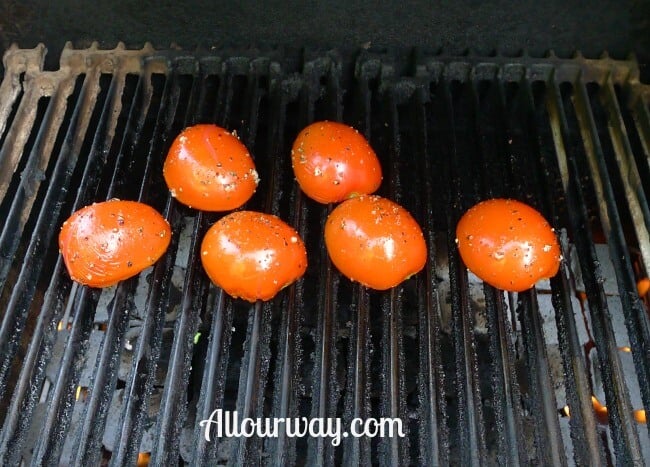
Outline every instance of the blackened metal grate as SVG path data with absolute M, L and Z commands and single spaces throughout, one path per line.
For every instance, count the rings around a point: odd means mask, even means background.
M 234 463 L 307 464 L 531 464 L 630 465 L 650 462 L 649 428 L 638 420 L 650 407 L 650 333 L 647 296 L 639 297 L 635 281 L 647 275 L 650 259 L 648 195 L 650 191 L 650 87 L 639 83 L 634 61 L 543 58 L 459 58 L 413 54 L 405 61 L 389 54 L 364 51 L 351 58 L 333 52 L 292 56 L 287 52 L 224 51 L 190 54 L 178 51 L 126 50 L 121 46 L 114 50 L 65 48 L 58 71 L 43 71 L 44 48 L 6 51 L 0 99 L 0 464 L 82 465 L 151 463 L 157 465 Z M 170 199 L 160 172 L 170 141 L 185 125 L 212 121 L 236 131 L 253 153 L 262 181 L 248 208 L 275 213 L 296 227 L 307 242 L 311 262 L 305 278 L 270 302 L 251 306 L 229 298 L 207 281 L 197 257 L 198 241 L 218 215 L 192 211 Z M 293 181 L 288 152 L 298 130 L 316 119 L 343 120 L 366 134 L 380 156 L 386 174 L 380 193 L 407 206 L 424 228 L 431 256 L 425 272 L 386 293 L 371 292 L 342 278 L 329 262 L 322 243 L 322 226 L 330 209 L 304 198 Z M 541 210 L 560 233 L 565 261 L 559 275 L 522 294 L 506 294 L 484 285 L 463 267 L 454 245 L 454 227 L 462 212 L 478 200 L 496 196 L 517 197 Z M 61 222 L 78 207 L 112 197 L 142 200 L 166 214 L 175 232 L 168 254 L 141 276 L 102 291 L 72 284 L 58 255 L 56 239 Z M 407 432 L 406 438 L 345 438 L 338 448 L 323 438 L 205 438 L 199 423 L 218 408 L 238 411 L 240 417 L 341 417 L 345 427 L 355 417 L 400 417 Z

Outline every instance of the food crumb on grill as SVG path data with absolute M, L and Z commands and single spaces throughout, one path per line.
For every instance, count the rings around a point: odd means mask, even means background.
M 259 184 L 260 178 L 258 173 L 255 169 L 251 168 L 249 171 L 250 174 L 253 178 L 254 182 L 256 186 Z

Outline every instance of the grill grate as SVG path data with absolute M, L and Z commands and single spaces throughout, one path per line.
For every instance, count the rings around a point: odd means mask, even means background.
M 648 192 L 650 188 L 650 87 L 639 83 L 634 61 L 544 58 L 459 58 L 413 54 L 408 64 L 387 53 L 364 51 L 357 56 L 229 51 L 190 54 L 179 51 L 96 49 L 63 49 L 59 71 L 42 71 L 45 48 L 6 51 L 0 97 L 0 453 L 1 464 L 133 465 L 144 452 L 155 465 L 267 462 L 274 464 L 545 464 L 640 464 L 650 461 L 650 431 L 632 415 L 650 407 L 650 333 L 647 297 L 639 297 L 635 285 L 650 267 Z M 170 199 L 160 171 L 169 144 L 184 126 L 212 121 L 237 131 L 254 156 L 262 181 L 248 208 L 275 213 L 296 227 L 307 243 L 311 263 L 305 277 L 269 303 L 251 305 L 233 300 L 208 282 L 196 253 L 202 234 L 220 215 L 193 211 Z M 298 130 L 317 119 L 343 120 L 363 131 L 377 151 L 386 175 L 380 192 L 410 209 L 425 231 L 431 258 L 425 271 L 391 291 L 377 294 L 342 278 L 328 260 L 321 240 L 323 223 L 331 209 L 304 198 L 293 181 L 288 152 Z M 463 267 L 455 247 L 454 227 L 461 214 L 479 199 L 514 196 L 540 209 L 560 233 L 565 262 L 559 275 L 526 293 L 508 295 L 483 284 Z M 174 231 L 168 254 L 140 276 L 103 291 L 72 284 L 57 251 L 56 238 L 61 222 L 80 206 L 111 197 L 142 200 L 165 214 Z M 407 438 L 345 438 L 337 448 L 324 438 L 239 438 L 206 440 L 198 423 L 218 408 L 238 411 L 240 417 L 342 417 L 344 427 L 355 417 L 400 417 L 407 432 Z M 608 408 L 606 414 L 593 408 L 592 395 Z

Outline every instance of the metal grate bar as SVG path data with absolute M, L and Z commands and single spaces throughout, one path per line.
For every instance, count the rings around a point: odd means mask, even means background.
M 347 375 L 346 395 L 344 399 L 344 425 L 348 427 L 354 418 L 366 419 L 369 415 L 371 410 L 371 394 L 372 390 L 370 372 L 371 363 L 370 356 L 371 348 L 369 291 L 360 284 L 352 289 L 353 299 L 351 306 L 354 315 L 349 330 L 350 336 L 347 357 L 348 364 Z M 371 103 L 372 93 L 369 83 L 369 76 L 361 70 L 357 70 L 355 74 L 359 84 L 355 92 L 358 102 L 351 102 L 347 109 L 348 113 L 356 112 L 360 122 L 354 126 L 370 141 L 371 135 Z M 343 440 L 343 464 L 350 465 L 368 464 L 371 460 L 371 441 L 366 438 L 349 437 Z
M 576 108 L 576 115 L 581 128 L 591 179 L 599 202 L 600 222 L 609 246 L 611 259 L 614 267 L 633 357 L 638 376 L 645 407 L 650 407 L 650 348 L 640 344 L 650 342 L 650 324 L 648 315 L 638 295 L 630 258 L 630 253 L 626 245 L 624 233 L 609 174 L 605 166 L 604 156 L 585 84 L 579 83 L 576 90 L 574 103 Z M 630 424 L 635 428 L 631 418 L 631 410 L 626 407 L 626 412 L 621 415 L 623 424 Z M 615 373 L 622 379 L 622 372 L 617 362 L 612 362 Z
M 56 330 L 56 325 L 59 321 L 64 297 L 67 291 L 65 287 L 59 288 L 58 278 L 63 267 L 60 257 L 55 267 L 52 281 L 45 295 L 45 299 L 39 315 L 35 332 L 31 340 L 16 387 L 10 408 L 4 422 L 0 447 L 0 454 L 10 463 L 18 462 L 21 447 L 30 424 L 35 401 L 38 396 L 45 373 L 45 363 L 49 360 Z M 98 75 L 92 73 L 85 78 L 77 106 L 74 111 L 66 137 L 68 144 L 64 146 L 57 160 L 43 205 L 60 206 L 62 189 L 69 181 L 84 134 L 83 129 L 87 127 L 89 114 L 85 111 L 84 120 L 80 120 L 80 112 L 96 98 L 98 92 L 97 85 Z M 37 253 L 36 249 L 45 247 L 47 242 L 36 242 L 37 236 L 30 243 L 27 257 L 42 258 L 42 253 Z M 54 212 L 42 213 L 35 229 L 37 232 L 40 224 L 44 231 L 49 224 L 50 216 L 58 211 L 55 206 Z M 33 294 L 34 282 L 30 285 L 32 292 L 26 292 L 21 288 L 24 283 L 20 278 L 14 289 L 14 298 Z M 33 266 L 28 261 L 21 271 L 36 274 L 41 263 Z M 13 309 L 19 317 L 28 312 L 24 309 L 19 315 L 16 306 L 8 308 L 7 315 L 11 315 Z M 8 366 L 11 358 L 11 352 L 4 353 L 7 359 L 3 364 Z M 95 160 L 90 156 L 87 167 Z
M 336 338 L 338 332 L 337 311 L 339 276 L 331 262 L 324 246 L 321 241 L 320 253 L 320 279 L 321 287 L 318 298 L 318 316 L 313 366 L 313 376 L 311 418 L 328 418 L 335 417 L 339 395 Z M 333 75 L 327 76 L 327 70 L 323 70 L 324 64 L 310 62 L 305 65 L 306 75 L 301 104 L 305 117 L 304 126 L 319 119 L 336 118 L 337 110 L 327 109 L 318 115 L 316 107 L 320 91 L 320 78 L 334 80 L 338 78 Z M 307 464 L 312 465 L 334 465 L 334 450 L 329 440 L 322 438 L 309 438 L 308 443 Z M 331 204 L 320 210 L 320 220 L 321 232 L 327 217 L 333 208 Z M 340 102 L 341 95 L 331 97 Z
M 200 395 L 197 405 L 197 413 L 196 420 L 208 420 L 216 407 L 223 407 L 223 402 L 225 387 L 225 381 L 232 335 L 233 309 L 232 303 L 222 290 L 218 289 L 214 301 L 212 315 L 212 322 L 208 339 L 208 348 L 206 356 L 207 363 L 204 369 Z M 210 442 L 205 438 L 206 428 L 197 425 L 195 432 L 196 447 L 192 457 L 192 465 L 211 465 L 215 463 L 220 440 L 214 437 L 214 429 L 210 434 Z M 223 85 L 223 77 L 219 76 L 218 90 L 222 92 L 229 86 Z M 213 121 L 218 119 L 218 106 L 215 106 L 214 116 L 211 117 Z
M 585 198 L 580 186 L 581 174 L 579 170 L 580 143 L 584 143 L 586 148 L 594 142 L 588 140 L 576 141 L 574 133 L 571 150 L 575 156 L 567 161 L 570 177 L 569 190 L 567 194 L 568 208 L 573 229 L 576 233 L 575 242 L 581 265 L 581 271 L 588 299 L 591 324 L 601 372 L 617 461 L 624 463 L 630 463 L 639 459 L 640 451 L 638 435 L 630 419 L 631 406 L 622 376 L 622 370 L 615 338 L 609 317 L 610 313 L 602 285 L 604 279 L 589 231 L 590 226 L 585 204 Z M 576 118 L 572 112 L 573 108 L 570 102 L 565 102 L 564 108 L 569 117 Z M 578 88 L 574 94 L 574 99 L 581 99 L 581 92 Z
M 450 209 L 447 210 L 447 244 L 449 267 L 449 280 L 452 293 L 452 315 L 451 319 L 452 339 L 455 363 L 455 382 L 457 386 L 458 436 L 456 443 L 457 455 L 463 465 L 486 463 L 485 431 L 482 411 L 475 340 L 473 335 L 474 323 L 474 315 L 470 303 L 468 278 L 466 269 L 462 265 L 455 244 L 455 230 L 449 226 L 455 226 L 463 210 L 462 201 L 463 197 L 461 185 L 461 170 L 459 158 L 463 152 L 463 137 L 458 135 L 459 127 L 465 130 L 460 122 L 452 99 L 459 94 L 446 83 L 439 85 L 444 114 L 440 122 L 447 120 L 451 126 L 445 129 L 449 139 L 443 143 L 449 150 L 446 178 L 449 184 Z
M 149 291 L 144 311 L 144 320 L 133 357 L 133 364 L 125 385 L 125 401 L 123 405 L 111 460 L 111 465 L 134 464 L 136 459 L 143 433 L 144 418 L 151 394 L 154 381 L 156 365 L 160 352 L 165 314 L 168 304 L 168 294 L 171 277 L 171 271 L 178 245 L 178 235 L 172 235 L 171 243 L 168 251 L 154 267 L 152 275 L 152 285 Z M 154 135 L 146 157 L 145 176 L 153 176 L 154 171 L 161 168 L 153 162 L 157 155 L 163 138 L 169 133 L 174 122 L 174 117 L 180 95 L 180 86 L 178 82 L 178 68 L 172 64 L 170 75 L 165 77 L 160 106 L 154 129 Z M 172 198 L 168 195 L 164 213 L 174 232 L 178 232 L 178 216 L 172 206 Z M 142 187 L 139 196 L 143 195 Z
M 489 340 L 493 376 L 492 395 L 496 425 L 505 427 L 503 435 L 498 437 L 496 450 L 497 462 L 515 465 L 528 462 L 528 454 L 525 447 L 520 406 L 521 394 L 514 366 L 515 351 L 511 326 L 507 318 L 507 306 L 502 293 L 485 284 L 484 289 L 487 324 L 487 333 Z M 479 160 L 477 164 L 484 173 L 490 174 L 499 170 L 499 158 L 506 151 L 503 137 L 505 130 L 498 122 L 503 122 L 500 117 L 503 113 L 502 102 L 496 80 L 480 83 L 474 78 L 472 85 L 472 102 L 478 141 Z M 483 183 L 479 190 L 489 198 L 505 195 L 502 182 L 503 175 L 499 177 L 495 174 L 482 178 Z M 488 94 L 483 97 L 482 93 Z
M 71 77 L 62 83 L 48 103 L 46 111 L 33 148 L 29 156 L 22 173 L 20 183 L 16 191 L 0 234 L 0 290 L 4 286 L 11 264 L 10 258 L 14 257 L 22 235 L 38 193 L 41 183 L 45 179 L 47 167 L 53 150 L 57 135 L 66 115 L 67 101 L 75 87 L 75 77 Z
M 349 353 L 347 395 L 345 402 L 345 412 L 344 423 L 348 426 L 354 418 L 366 419 L 370 411 L 370 396 L 371 390 L 369 370 L 370 366 L 369 349 L 370 338 L 369 311 L 369 298 L 367 289 L 360 285 L 356 287 L 353 308 L 356 312 L 355 320 L 350 329 L 351 336 L 348 352 Z M 361 438 L 352 437 L 343 441 L 344 445 L 343 460 L 344 464 L 351 465 L 367 464 L 371 458 L 371 449 L 370 440 Z
M 4 198 L 9 188 L 10 183 L 21 159 L 33 126 L 37 116 L 38 102 L 41 98 L 42 94 L 36 86 L 28 86 L 21 100 L 14 120 L 15 124 L 10 127 L 4 143 L 0 151 L 0 199 Z M 27 157 L 27 153 L 23 156 Z
M 238 413 L 243 417 L 257 417 L 261 411 L 260 396 L 260 389 L 264 386 L 261 382 L 266 375 L 268 361 L 264 362 L 261 357 L 269 345 L 270 331 L 270 308 L 269 304 L 258 301 L 250 308 L 246 335 L 247 339 L 244 345 L 244 354 L 239 383 L 239 392 L 237 402 Z M 245 438 L 238 438 L 233 449 L 233 459 L 237 459 L 244 465 L 245 461 L 259 457 L 260 450 L 256 448 L 254 440 L 249 441 Z
M 14 43 L 6 52 L 3 57 L 4 75 L 0 84 L 0 141 L 2 141 L 2 137 L 9 124 L 13 123 L 10 117 L 14 104 L 19 102 L 23 89 L 21 79 L 21 75 L 34 72 L 42 69 L 45 53 L 45 47 L 41 44 L 30 50 L 20 50 Z
M 382 315 L 382 363 L 387 375 L 383 381 L 383 388 L 381 413 L 383 417 L 407 420 L 405 405 L 405 380 L 403 343 L 403 307 L 404 291 L 403 286 L 399 285 L 383 295 L 381 303 Z M 384 114 L 390 132 L 387 141 L 387 148 L 383 148 L 379 142 L 374 144 L 380 152 L 389 153 L 384 165 L 384 184 L 388 183 L 387 192 L 389 198 L 403 204 L 403 197 L 400 175 L 402 172 L 400 164 L 402 147 L 400 136 L 400 119 L 398 107 L 398 99 L 413 89 L 403 90 L 396 86 L 392 92 L 385 93 L 382 112 L 376 112 L 380 115 Z M 379 453 L 384 465 L 402 465 L 408 462 L 409 440 L 408 436 L 402 438 L 395 436 L 379 438 Z M 408 425 L 404 424 L 404 431 L 408 433 Z
M 274 384 L 273 416 L 283 418 L 298 416 L 298 393 L 300 389 L 300 366 L 303 362 L 303 351 L 299 333 L 301 322 L 305 309 L 303 284 L 300 282 L 289 287 L 286 300 L 282 302 L 279 346 Z M 290 81 L 284 79 L 280 85 L 271 87 L 272 112 L 277 114 L 270 119 L 273 123 L 269 132 L 268 154 L 285 154 L 291 150 L 284 145 L 283 136 L 286 132 L 287 116 L 287 100 L 299 92 L 291 92 L 294 87 Z M 277 442 L 271 440 L 269 448 L 274 463 L 278 465 L 295 464 L 297 456 L 295 439 L 287 437 L 286 432 L 282 430 L 278 435 Z M 302 194 L 297 186 L 293 183 L 291 223 L 297 230 L 303 239 L 307 237 L 306 208 Z M 278 166 L 284 158 L 275 156 L 273 168 L 273 181 L 281 176 Z
M 545 463 L 556 465 L 567 465 L 560 435 L 557 411 L 557 403 L 554 396 L 553 385 L 543 329 L 542 319 L 539 312 L 539 298 L 534 288 L 518 295 L 524 347 L 528 350 L 526 354 L 530 379 L 530 389 L 533 396 L 533 411 L 542 421 L 535 425 L 540 459 Z M 539 157 L 533 142 L 537 139 L 534 127 L 531 126 L 533 104 L 532 93 L 527 80 L 523 80 L 518 83 L 512 102 L 508 118 L 507 137 L 509 141 L 511 180 L 517 180 L 517 174 L 525 173 L 529 174 L 529 182 L 525 184 L 520 179 L 513 189 L 520 199 L 526 199 L 530 204 L 535 205 L 535 198 L 529 188 L 537 184 L 538 167 L 532 163 Z M 525 154 L 529 157 L 514 157 L 519 154 Z M 505 95 L 506 91 L 502 88 L 501 95 Z
M 570 296 L 570 283 L 572 272 L 565 261 L 559 278 L 552 280 L 553 298 L 556 312 L 559 346 L 562 356 L 568 405 L 571 409 L 570 425 L 575 463 L 582 465 L 595 465 L 605 463 L 604 452 L 598 440 L 595 417 L 590 398 L 593 393 L 590 384 L 583 359 L 573 357 L 581 355 L 583 349 L 579 341 L 575 318 L 577 314 L 573 307 Z M 539 147 L 542 154 L 541 161 L 544 166 L 543 172 L 546 176 L 546 187 L 563 180 L 567 182 L 556 189 L 557 194 L 555 199 L 565 199 L 568 191 L 568 173 L 555 176 L 553 169 L 556 164 L 556 155 L 549 150 L 544 151 L 543 148 L 555 146 L 558 153 L 565 154 L 566 143 L 570 141 L 567 120 L 557 82 L 553 80 L 545 89 L 547 115 L 538 115 L 538 126 L 541 138 L 545 136 L 548 146 L 542 142 Z M 561 226 L 559 211 L 552 202 L 546 202 L 553 214 L 552 226 Z M 567 235 L 565 231 L 561 239 L 562 254 L 564 258 L 570 258 Z
M 570 297 L 569 273 L 568 268 L 564 266 L 560 277 L 552 280 L 554 306 L 557 311 L 556 316 L 559 346 L 562 355 L 563 367 L 566 375 L 565 379 L 568 407 L 571 407 L 571 417 L 570 422 L 573 446 L 574 459 L 577 465 L 596 465 L 604 463 L 604 453 L 598 441 L 597 430 L 593 408 L 590 402 L 591 393 L 583 359 L 573 357 L 580 354 L 582 350 L 579 341 L 574 318 L 575 314 Z M 562 241 L 562 254 L 570 257 L 566 237 Z
M 66 364 L 61 367 L 54 383 L 49 402 L 53 410 L 49 412 L 41 432 L 43 441 L 37 447 L 34 461 L 49 463 L 61 456 L 67 430 L 73 415 L 75 391 L 81 374 L 82 365 L 79 363 L 84 361 L 94 317 L 94 305 L 100 294 L 87 288 L 73 287 L 70 302 L 74 303 L 70 312 L 75 318 L 64 349 L 63 360 Z M 98 408 L 102 390 L 114 385 L 104 381 L 105 372 L 114 371 L 115 360 L 119 355 L 119 347 L 115 348 L 116 343 L 112 340 L 103 342 L 110 354 L 106 355 L 104 364 L 97 378 L 100 385 L 97 390 L 92 391 L 87 408 L 92 406 L 92 411 L 87 413 L 91 419 L 85 421 L 79 434 L 83 439 L 79 446 L 78 456 L 86 457 L 82 450 L 87 448 L 86 442 L 98 446 L 101 439 L 97 433 L 91 430 L 101 430 L 107 407 Z M 129 98 L 124 93 L 126 76 L 119 72 L 114 75 L 106 102 L 107 107 L 102 114 L 113 119 L 99 124 L 95 140 L 106 140 L 106 149 L 110 148 L 116 131 L 118 116 L 123 111 L 122 98 Z M 113 314 L 106 338 L 117 339 L 124 334 L 127 322 L 127 316 L 122 315 L 122 308 Z M 113 159 L 115 166 L 112 173 L 118 172 L 125 159 L 119 156 Z M 132 116 L 137 100 L 135 98 L 128 114 Z M 105 138 L 102 134 L 105 125 L 109 136 Z M 108 190 L 107 197 L 112 197 L 113 185 Z M 119 326 L 121 330 L 115 330 L 113 326 Z M 125 285 L 121 284 L 119 288 L 123 289 Z M 81 318 L 82 314 L 89 316 Z
M 241 417 L 254 418 L 260 415 L 262 407 L 260 400 L 263 387 L 263 381 L 268 370 L 268 361 L 263 360 L 261 356 L 268 352 L 271 312 L 269 304 L 259 301 L 250 307 L 248 317 L 248 325 L 246 333 L 247 338 L 244 345 L 244 355 L 240 375 L 237 403 L 238 413 Z M 242 463 L 249 459 L 258 458 L 260 451 L 256 445 L 260 443 L 260 439 L 238 438 L 235 442 L 232 454 L 234 459 L 240 459 Z
M 2 358 L 0 365 L 0 394 L 4 393 L 7 382 L 6 378 L 18 344 L 17 339 L 23 328 L 44 261 L 44 254 L 53 236 L 52 219 L 58 217 L 66 190 L 68 184 L 88 126 L 94 102 L 99 91 L 98 86 L 99 74 L 88 74 L 66 136 L 68 144 L 64 145 L 65 153 L 60 154 L 53 175 L 53 181 L 49 186 L 43 203 L 54 208 L 40 212 L 34 228 L 34 234 L 27 249 L 24 262 L 10 296 L 0 329 L 0 346 Z M 87 182 L 92 178 L 88 173 Z
M 601 88 L 601 102 L 607 114 L 609 135 L 613 146 L 613 154 L 620 176 L 624 191 L 624 196 L 627 202 L 627 208 L 630 212 L 636 238 L 645 270 L 650 270 L 650 211 L 646 197 L 642 187 L 640 176 L 635 162 L 627 132 L 611 77 Z
M 84 288 L 79 293 L 75 293 L 80 287 L 72 286 L 73 307 L 77 308 L 66 343 L 66 348 L 61 361 L 61 366 L 57 375 L 54 387 L 48 396 L 48 411 L 36 443 L 32 460 L 32 465 L 53 465 L 60 456 L 63 443 L 70 420 L 75 390 L 81 369 L 79 362 L 87 350 L 89 337 L 92 325 L 92 313 L 87 309 L 82 309 L 79 303 L 85 300 L 89 290 Z
M 203 375 L 201 395 L 197 409 L 197 420 L 205 420 L 209 419 L 214 408 L 223 406 L 224 388 L 224 383 L 230 343 L 233 309 L 232 304 L 226 302 L 225 293 L 220 290 L 214 303 L 212 325 L 209 338 L 209 349 L 206 356 L 208 363 Z M 192 463 L 194 465 L 213 465 L 216 461 L 218 440 L 214 438 L 206 439 L 204 427 L 198 425 L 196 438 L 197 444 Z
M 264 407 L 264 386 L 269 371 L 271 330 L 271 316 L 279 312 L 285 315 L 284 308 L 274 309 L 274 305 L 257 303 L 254 308 L 253 335 L 246 340 L 245 347 L 250 346 L 250 360 L 244 360 L 248 366 L 247 383 L 247 391 L 242 405 L 241 401 L 244 366 L 241 373 L 238 408 L 248 416 L 262 416 Z M 286 102 L 283 93 L 277 96 L 278 88 L 272 88 L 271 102 L 281 105 L 270 111 L 279 113 L 279 120 L 274 124 L 269 132 L 265 147 L 271 156 L 270 165 L 270 181 L 267 191 L 266 203 L 263 210 L 276 215 L 280 214 L 283 174 L 286 169 L 281 168 L 284 159 L 281 157 L 283 144 L 281 137 L 283 133 L 282 129 L 286 122 L 284 101 Z M 255 71 L 250 81 L 248 97 L 250 111 L 248 117 L 249 121 L 250 145 L 253 146 L 257 135 L 258 117 L 260 110 L 259 105 L 262 94 L 260 74 Z M 241 458 L 259 462 L 262 441 L 258 439 L 251 440 L 238 440 L 237 452 L 244 452 L 248 455 Z M 280 409 L 286 413 L 290 389 L 283 384 L 282 389 L 276 389 L 281 396 Z M 291 305 L 295 306 L 295 286 L 291 286 L 287 299 Z M 287 340 L 286 345 L 292 345 L 293 334 L 288 328 L 285 335 Z M 255 332 L 255 325 L 260 326 L 259 346 L 254 349 L 257 339 Z M 286 372 L 291 370 L 284 365 L 284 374 L 278 382 L 291 377 Z M 299 206 L 297 211 L 294 210 L 294 219 L 299 221 L 300 211 Z M 282 454 L 279 447 L 275 447 L 275 458 Z M 295 223 L 294 227 L 300 229 L 300 225 Z M 285 347 L 285 360 L 287 356 L 287 351 Z
M 135 278 L 118 285 L 109 312 L 109 319 L 96 364 L 96 372 L 93 378 L 93 388 L 86 404 L 83 423 L 79 431 L 77 449 L 71 462 L 86 465 L 97 464 L 101 453 L 100 449 L 108 411 L 117 380 L 117 369 L 123 347 L 129 318 L 127 300 L 132 296 L 137 280 Z M 140 143 L 138 136 L 146 137 L 142 130 L 147 113 L 142 111 L 137 118 L 136 114 L 143 108 L 142 93 L 151 94 L 141 88 L 150 84 L 149 75 L 139 78 L 121 141 L 116 165 L 106 198 L 121 197 L 122 193 L 118 191 L 122 184 L 117 180 L 120 169 L 135 157 L 135 146 Z M 129 143 L 128 138 L 135 136 L 135 140 Z M 144 179 L 144 183 L 149 184 L 150 180 Z M 143 203 L 146 199 L 139 198 Z M 148 108 L 148 102 L 143 106 Z M 129 198 L 128 193 L 123 193 Z
M 537 298 L 532 291 L 519 296 L 519 305 L 521 309 L 517 312 L 521 315 L 524 346 L 526 350 L 527 364 L 530 375 L 530 389 L 533 394 L 531 411 L 544 421 L 535 425 L 538 445 L 538 454 L 542 461 L 555 465 L 567 465 L 564 451 L 561 447 L 560 432 L 558 423 L 557 408 L 550 376 L 548 360 L 545 350 L 544 338 L 541 329 L 542 324 L 540 319 Z
M 241 364 L 237 402 L 237 411 L 240 417 L 248 417 L 255 418 L 263 416 L 265 384 L 269 369 L 272 307 L 270 303 L 258 301 L 248 309 L 248 324 L 244 346 L 244 353 Z M 245 91 L 242 109 L 247 113 L 242 123 L 244 128 L 248 127 L 248 131 L 244 131 L 246 137 L 244 141 L 249 148 L 254 146 L 257 135 L 257 125 L 249 123 L 255 120 L 260 112 L 261 94 L 267 91 L 261 89 L 258 75 L 249 71 L 247 78 L 248 84 Z M 262 441 L 259 437 L 248 438 L 240 437 L 234 443 L 232 450 L 233 458 L 244 464 L 252 462 L 259 463 Z M 267 188 L 264 211 L 273 213 L 274 201 L 278 199 L 278 185 L 280 181 L 277 176 L 277 161 L 274 161 L 271 171 L 271 180 Z
M 203 213 L 199 211 L 193 222 L 191 243 L 189 249 L 189 261 L 185 275 L 179 313 L 174 329 L 174 336 L 164 388 L 156 425 L 157 436 L 155 437 L 151 459 L 152 463 L 162 465 L 177 464 L 179 457 L 179 449 L 181 430 L 187 414 L 186 392 L 193 341 L 198 325 L 198 316 L 201 306 L 201 283 L 198 277 L 198 261 L 200 244 L 199 240 L 207 228 L 207 219 Z M 196 122 L 202 89 L 203 81 L 203 68 L 195 64 L 197 68 L 192 83 L 183 125 L 188 126 Z
M 416 210 L 414 214 L 425 232 L 431 266 L 426 268 L 425 278 L 418 281 L 418 338 L 419 342 L 418 409 L 419 419 L 425 428 L 420 431 L 419 444 L 419 462 L 428 465 L 446 465 L 449 461 L 449 432 L 447 422 L 445 390 L 445 379 L 441 355 L 440 293 L 437 284 L 438 276 L 436 239 L 438 238 L 434 218 L 434 212 L 442 212 L 433 200 L 440 198 L 434 196 L 434 184 L 440 176 L 432 148 L 431 137 L 427 128 L 437 123 L 429 121 L 431 117 L 428 90 L 423 87 L 417 90 L 412 103 L 415 125 L 412 136 L 415 141 L 415 149 L 420 168 L 418 182 L 424 188 L 418 201 L 422 209 Z
M 630 111 L 639 137 L 641 149 L 637 159 L 638 169 L 644 177 L 642 181 L 646 199 L 650 194 L 650 111 L 648 103 L 639 97 L 631 107 Z

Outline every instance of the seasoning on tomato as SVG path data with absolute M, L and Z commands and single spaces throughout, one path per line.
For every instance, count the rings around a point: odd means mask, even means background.
M 194 208 L 206 211 L 225 211 L 238 208 L 251 198 L 259 182 L 259 178 L 253 160 L 244 144 L 235 136 L 225 129 L 212 124 L 198 124 L 182 131 L 172 143 L 163 166 L 163 175 L 173 197 L 182 203 Z
M 408 211 L 398 204 L 379 196 L 367 195 L 346 200 L 333 210 L 326 221 L 324 234 L 326 247 L 333 264 L 347 277 L 368 287 L 379 290 L 385 290 L 395 286 L 419 271 L 424 267 L 427 256 L 427 249 L 423 234 L 418 224 Z
M 352 127 L 337 122 L 321 121 L 309 125 L 299 133 L 293 145 L 291 153 L 293 170 L 299 185 L 306 195 L 321 203 L 339 202 L 354 196 L 373 193 L 379 188 L 382 178 L 382 172 L 377 156 L 365 137 Z
M 307 266 L 307 255 L 305 245 L 297 232 L 276 216 L 252 211 L 237 211 L 223 217 L 208 230 L 201 244 L 201 259 L 205 270 L 209 278 L 231 296 L 253 302 L 257 300 L 270 300 L 282 289 L 303 276 Z
M 93 287 L 106 287 L 136 275 L 156 262 L 166 251 L 170 243 L 171 231 L 168 222 L 154 208 L 139 202 L 114 199 L 104 202 L 94 203 L 75 212 L 64 222 L 59 235 L 59 248 L 71 278 L 79 283 Z
M 526 204 L 512 199 L 491 199 L 479 203 L 468 210 L 458 222 L 456 230 L 456 239 L 461 257 L 468 269 L 490 285 L 504 290 L 517 292 L 526 290 L 534 286 L 537 281 L 554 276 L 558 271 L 561 258 L 561 252 L 554 230 L 540 213 Z

